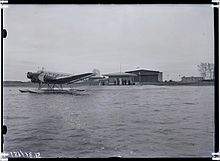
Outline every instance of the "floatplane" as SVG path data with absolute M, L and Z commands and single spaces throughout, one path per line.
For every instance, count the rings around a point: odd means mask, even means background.
M 60 73 L 56 72 L 44 71 L 43 69 L 36 72 L 27 72 L 27 78 L 31 80 L 32 83 L 38 83 L 38 85 L 39 85 L 37 89 L 20 89 L 19 91 L 23 93 L 35 93 L 39 94 L 44 93 L 64 93 L 71 94 L 75 91 L 84 91 L 82 90 L 78 90 L 70 88 L 71 89 L 64 89 L 63 86 L 65 84 L 70 84 L 82 81 L 96 75 L 96 73 L 85 73 L 76 75 L 72 74 Z M 45 86 L 47 86 L 47 88 L 42 88 Z

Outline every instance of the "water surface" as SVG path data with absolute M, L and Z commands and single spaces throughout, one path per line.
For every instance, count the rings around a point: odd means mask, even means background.
M 170 157 L 189 156 L 210 156 L 214 149 L 214 86 L 103 86 L 87 86 L 79 88 L 86 90 L 78 95 L 58 94 L 42 94 L 20 93 L 18 90 L 24 87 L 4 87 L 4 123 L 9 128 L 6 136 L 4 148 L 6 152 L 15 151 L 40 152 L 41 157 L 110 157 L 114 156 L 131 157 L 151 157 L 166 156 Z

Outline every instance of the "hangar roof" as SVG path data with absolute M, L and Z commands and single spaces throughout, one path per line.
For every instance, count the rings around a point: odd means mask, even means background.
M 128 76 L 133 77 L 138 76 L 136 74 L 121 72 L 119 72 L 117 73 L 103 74 L 103 76 L 117 77 L 130 77 Z

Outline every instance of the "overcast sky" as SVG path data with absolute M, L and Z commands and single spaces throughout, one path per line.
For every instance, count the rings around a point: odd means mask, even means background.
M 4 41 L 5 45 L 4 56 L 4 80 L 17 80 L 28 81 L 25 74 L 29 71 L 36 71 L 43 66 L 45 70 L 77 74 L 79 73 L 90 72 L 95 68 L 99 69 L 102 74 L 111 73 L 120 71 L 120 63 L 122 71 L 133 70 L 138 67 L 150 70 L 157 70 L 163 72 L 163 76 L 164 80 L 169 79 L 178 80 L 183 76 L 199 76 L 197 65 L 203 62 L 214 62 L 214 37 L 213 8 L 209 5 L 10 5 L 4 12 L 4 25 L 8 32 L 8 36 Z

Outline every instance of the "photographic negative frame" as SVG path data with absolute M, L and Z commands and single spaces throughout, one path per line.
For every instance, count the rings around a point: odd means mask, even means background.
M 132 1 L 125 3 L 126 4 L 171 4 L 169 5 L 176 4 L 209 4 L 215 6 L 213 7 L 214 31 L 214 55 L 215 75 L 215 80 L 214 84 L 215 90 L 214 89 L 215 96 L 214 117 L 214 140 L 215 138 L 214 153 L 212 154 L 218 154 L 219 150 L 219 129 L 218 131 L 219 125 L 219 102 L 218 98 L 219 90 L 219 78 L 218 76 L 219 72 L 219 68 L 218 64 L 219 58 L 218 53 L 219 55 L 219 47 L 218 49 L 219 41 L 219 27 L 218 25 L 219 21 L 219 16 L 218 5 L 217 8 L 218 2 L 202 1 L 181 1 L 177 2 L 169 1 L 162 1 L 164 2 L 158 1 L 147 2 L 143 1 L 130 2 Z M 3 117 L 4 119 L 3 104 L 4 104 L 3 100 L 4 96 L 3 83 L 4 63 L 3 52 L 4 42 L 10 34 L 10 31 L 6 30 L 8 29 L 4 27 L 4 10 L 8 10 L 7 9 L 1 8 L 1 54 L 1 79 L 1 94 L 2 105 L 1 108 L 1 125 L 2 129 L 1 134 L 2 138 L 1 143 L 1 151 L 3 154 L 3 141 L 4 137 L 3 133 L 5 133 L 7 133 L 7 129 L 6 127 L 6 132 L 2 130 L 5 128 L 3 122 L 4 122 Z M 106 1 L 104 2 L 100 1 L 96 2 L 80 1 L 82 2 L 75 2 L 75 4 L 114 4 L 116 5 L 125 4 L 121 2 L 110 2 Z M 37 4 L 33 2 L 22 1 L 9 1 L 8 6 L 16 4 Z M 49 1 L 45 1 L 43 2 L 36 3 L 39 4 L 55 4 Z M 64 2 L 56 2 L 56 4 L 73 4 L 66 1 L 62 1 Z M 211 154 L 210 153 L 210 158 L 208 157 L 210 160 L 211 157 L 216 158 L 216 156 L 211 156 Z M 161 158 L 160 156 L 157 157 Z

